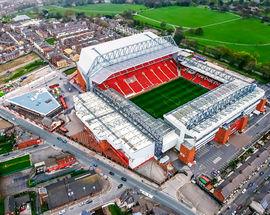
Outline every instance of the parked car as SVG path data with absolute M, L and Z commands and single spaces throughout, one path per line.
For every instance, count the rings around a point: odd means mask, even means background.
M 99 166 L 98 165 L 94 163 L 93 166 L 95 167 Z
M 118 186 L 118 190 L 119 189 L 123 187 L 123 184 L 119 184 Z
M 252 187 L 254 184 L 255 183 L 251 182 L 248 184 L 248 188 Z
M 67 140 L 65 139 L 60 138 L 62 137 L 57 137 L 57 141 L 58 140 L 64 143 L 67 143 Z
M 243 205 L 242 207 L 242 204 L 239 204 L 237 207 L 237 209 L 238 211 L 242 209 Z
M 61 215 L 65 214 L 66 210 L 65 212 L 65 209 L 62 210 L 58 212 L 60 213 L 57 214 Z
M 93 202 L 94 201 L 90 199 L 86 201 L 85 204 L 89 204 Z
M 109 173 L 110 175 L 114 175 L 114 172 L 110 171 Z
M 245 188 L 242 190 L 242 194 L 244 194 L 247 190 Z

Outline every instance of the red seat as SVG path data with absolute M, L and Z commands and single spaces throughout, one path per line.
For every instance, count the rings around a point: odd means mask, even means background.
M 161 84 L 161 83 L 165 83 L 177 77 L 178 75 L 177 66 L 174 60 L 172 60 L 171 56 L 164 56 L 164 57 L 133 67 L 121 71 L 112 75 L 105 81 L 98 86 L 104 90 L 108 88 L 112 88 L 125 96 L 136 93 L 139 93 L 144 90 L 148 90 L 148 89 Z M 186 72 L 184 75 L 190 78 L 193 78 L 193 76 Z

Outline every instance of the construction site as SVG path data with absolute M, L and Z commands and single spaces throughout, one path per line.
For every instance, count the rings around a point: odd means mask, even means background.
M 85 92 L 74 97 L 74 103 L 76 114 L 85 126 L 84 136 L 77 136 L 76 140 L 83 142 L 89 147 L 101 152 L 125 166 L 135 169 L 152 159 L 165 161 L 169 160 L 163 159 L 167 150 L 174 149 L 178 151 L 178 157 L 183 164 L 194 165 L 196 158 L 196 151 L 210 141 L 214 141 L 219 144 L 225 144 L 234 132 L 243 132 L 248 123 L 250 115 L 264 113 L 267 100 L 264 97 L 264 91 L 253 83 L 210 66 L 203 62 L 193 58 L 191 53 L 179 48 L 175 43 L 171 36 L 160 37 L 150 32 L 146 32 L 88 47 L 82 49 L 80 59 L 77 64 L 78 71 L 72 80 Z M 166 109 L 165 113 L 157 112 Z

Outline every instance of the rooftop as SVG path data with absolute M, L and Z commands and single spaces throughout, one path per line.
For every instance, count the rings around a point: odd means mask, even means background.
M 75 97 L 74 98 L 76 113 L 79 118 L 84 122 L 95 135 L 99 140 L 108 140 L 109 143 L 112 144 L 115 149 L 124 149 L 124 151 L 136 152 L 136 151 L 148 146 L 154 144 L 154 141 L 148 137 L 143 133 L 123 116 L 116 111 L 108 104 L 95 94 L 91 92 L 88 92 Z
M 73 201 L 78 200 L 86 196 L 88 196 L 101 191 L 102 187 L 100 180 L 100 177 L 96 174 L 86 174 L 86 175 L 73 178 L 71 178 L 51 184 L 46 187 L 48 195 L 48 203 L 49 209 L 51 209 L 59 207 Z
M 28 20 L 30 20 L 30 17 L 26 15 L 18 15 L 12 19 L 14 20 L 12 21 L 16 22 Z
M 87 47 L 82 49 L 81 52 L 80 59 L 77 65 L 80 71 L 86 76 L 91 77 L 93 81 L 97 83 L 101 83 L 108 77 L 116 72 L 132 67 L 157 58 L 176 53 L 179 49 L 171 37 L 159 37 L 151 32 L 146 32 L 137 34 L 130 36 L 111 41 Z
M 268 158 L 270 154 L 270 147 L 266 148 L 264 148 L 260 149 L 257 153 L 250 157 L 250 159 L 248 160 L 240 167 L 228 178 L 222 183 L 218 186 L 218 189 L 222 190 L 222 195 L 226 198 L 246 179 L 257 169 L 257 167 L 264 163 Z
M 31 92 L 26 93 L 16 97 L 9 98 L 8 101 L 13 104 L 34 112 L 43 116 L 47 116 L 48 115 L 60 107 L 59 103 L 51 94 L 46 88 L 40 88 L 42 89 L 35 90 Z
M 255 85 L 235 79 L 235 80 L 222 85 L 215 89 L 195 99 L 164 115 L 164 117 L 171 123 L 178 128 L 181 127 L 181 128 L 186 127 L 190 136 L 194 137 L 198 140 L 211 132 L 215 129 L 227 122 L 230 122 L 231 119 L 236 116 L 247 113 L 245 112 L 260 99 L 263 97 L 265 92 L 260 88 Z

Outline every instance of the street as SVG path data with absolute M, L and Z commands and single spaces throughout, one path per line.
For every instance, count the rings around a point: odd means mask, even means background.
M 99 159 L 99 160 L 93 157 L 89 157 L 87 153 L 82 150 L 75 147 L 68 141 L 68 143 L 64 143 L 58 140 L 56 135 L 45 130 L 25 120 L 23 120 L 6 110 L 2 109 L 0 111 L 0 115 L 4 118 L 8 120 L 21 126 L 27 130 L 39 136 L 53 146 L 55 146 L 69 152 L 77 157 L 80 162 L 85 165 L 92 165 L 93 163 L 97 164 L 100 169 L 101 167 L 105 174 L 108 174 L 110 170 L 115 173 L 114 178 L 120 182 L 118 183 L 122 183 L 121 177 L 124 177 L 128 180 L 124 183 L 128 185 L 127 186 L 135 188 L 139 188 L 152 195 L 153 195 L 153 199 L 160 203 L 169 207 L 173 210 L 178 214 L 184 214 L 189 215 L 196 214 L 192 210 L 182 203 L 170 197 L 166 194 L 149 185 L 146 184 L 141 181 L 135 179 L 125 172 L 120 171 L 111 165 L 108 164 Z
M 226 215 L 231 215 L 235 210 L 236 212 L 236 214 L 241 214 L 242 210 L 244 210 L 248 205 L 251 201 L 251 197 L 256 193 L 254 191 L 260 187 L 260 185 L 264 183 L 265 179 L 264 181 L 265 177 L 266 177 L 270 175 L 270 169 L 268 165 L 267 164 L 262 168 L 261 168 L 259 172 L 253 177 L 252 177 L 250 181 L 243 186 L 238 196 L 236 198 L 231 204 L 230 202 L 230 208 L 223 213 Z M 246 191 L 244 194 L 242 193 L 241 192 L 244 189 L 246 189 Z M 258 173 L 263 172 L 265 173 L 261 175 Z M 253 186 L 249 186 L 252 182 Z M 241 205 L 241 209 L 239 209 L 240 207 Z M 239 207 L 238 209 L 236 208 Z

